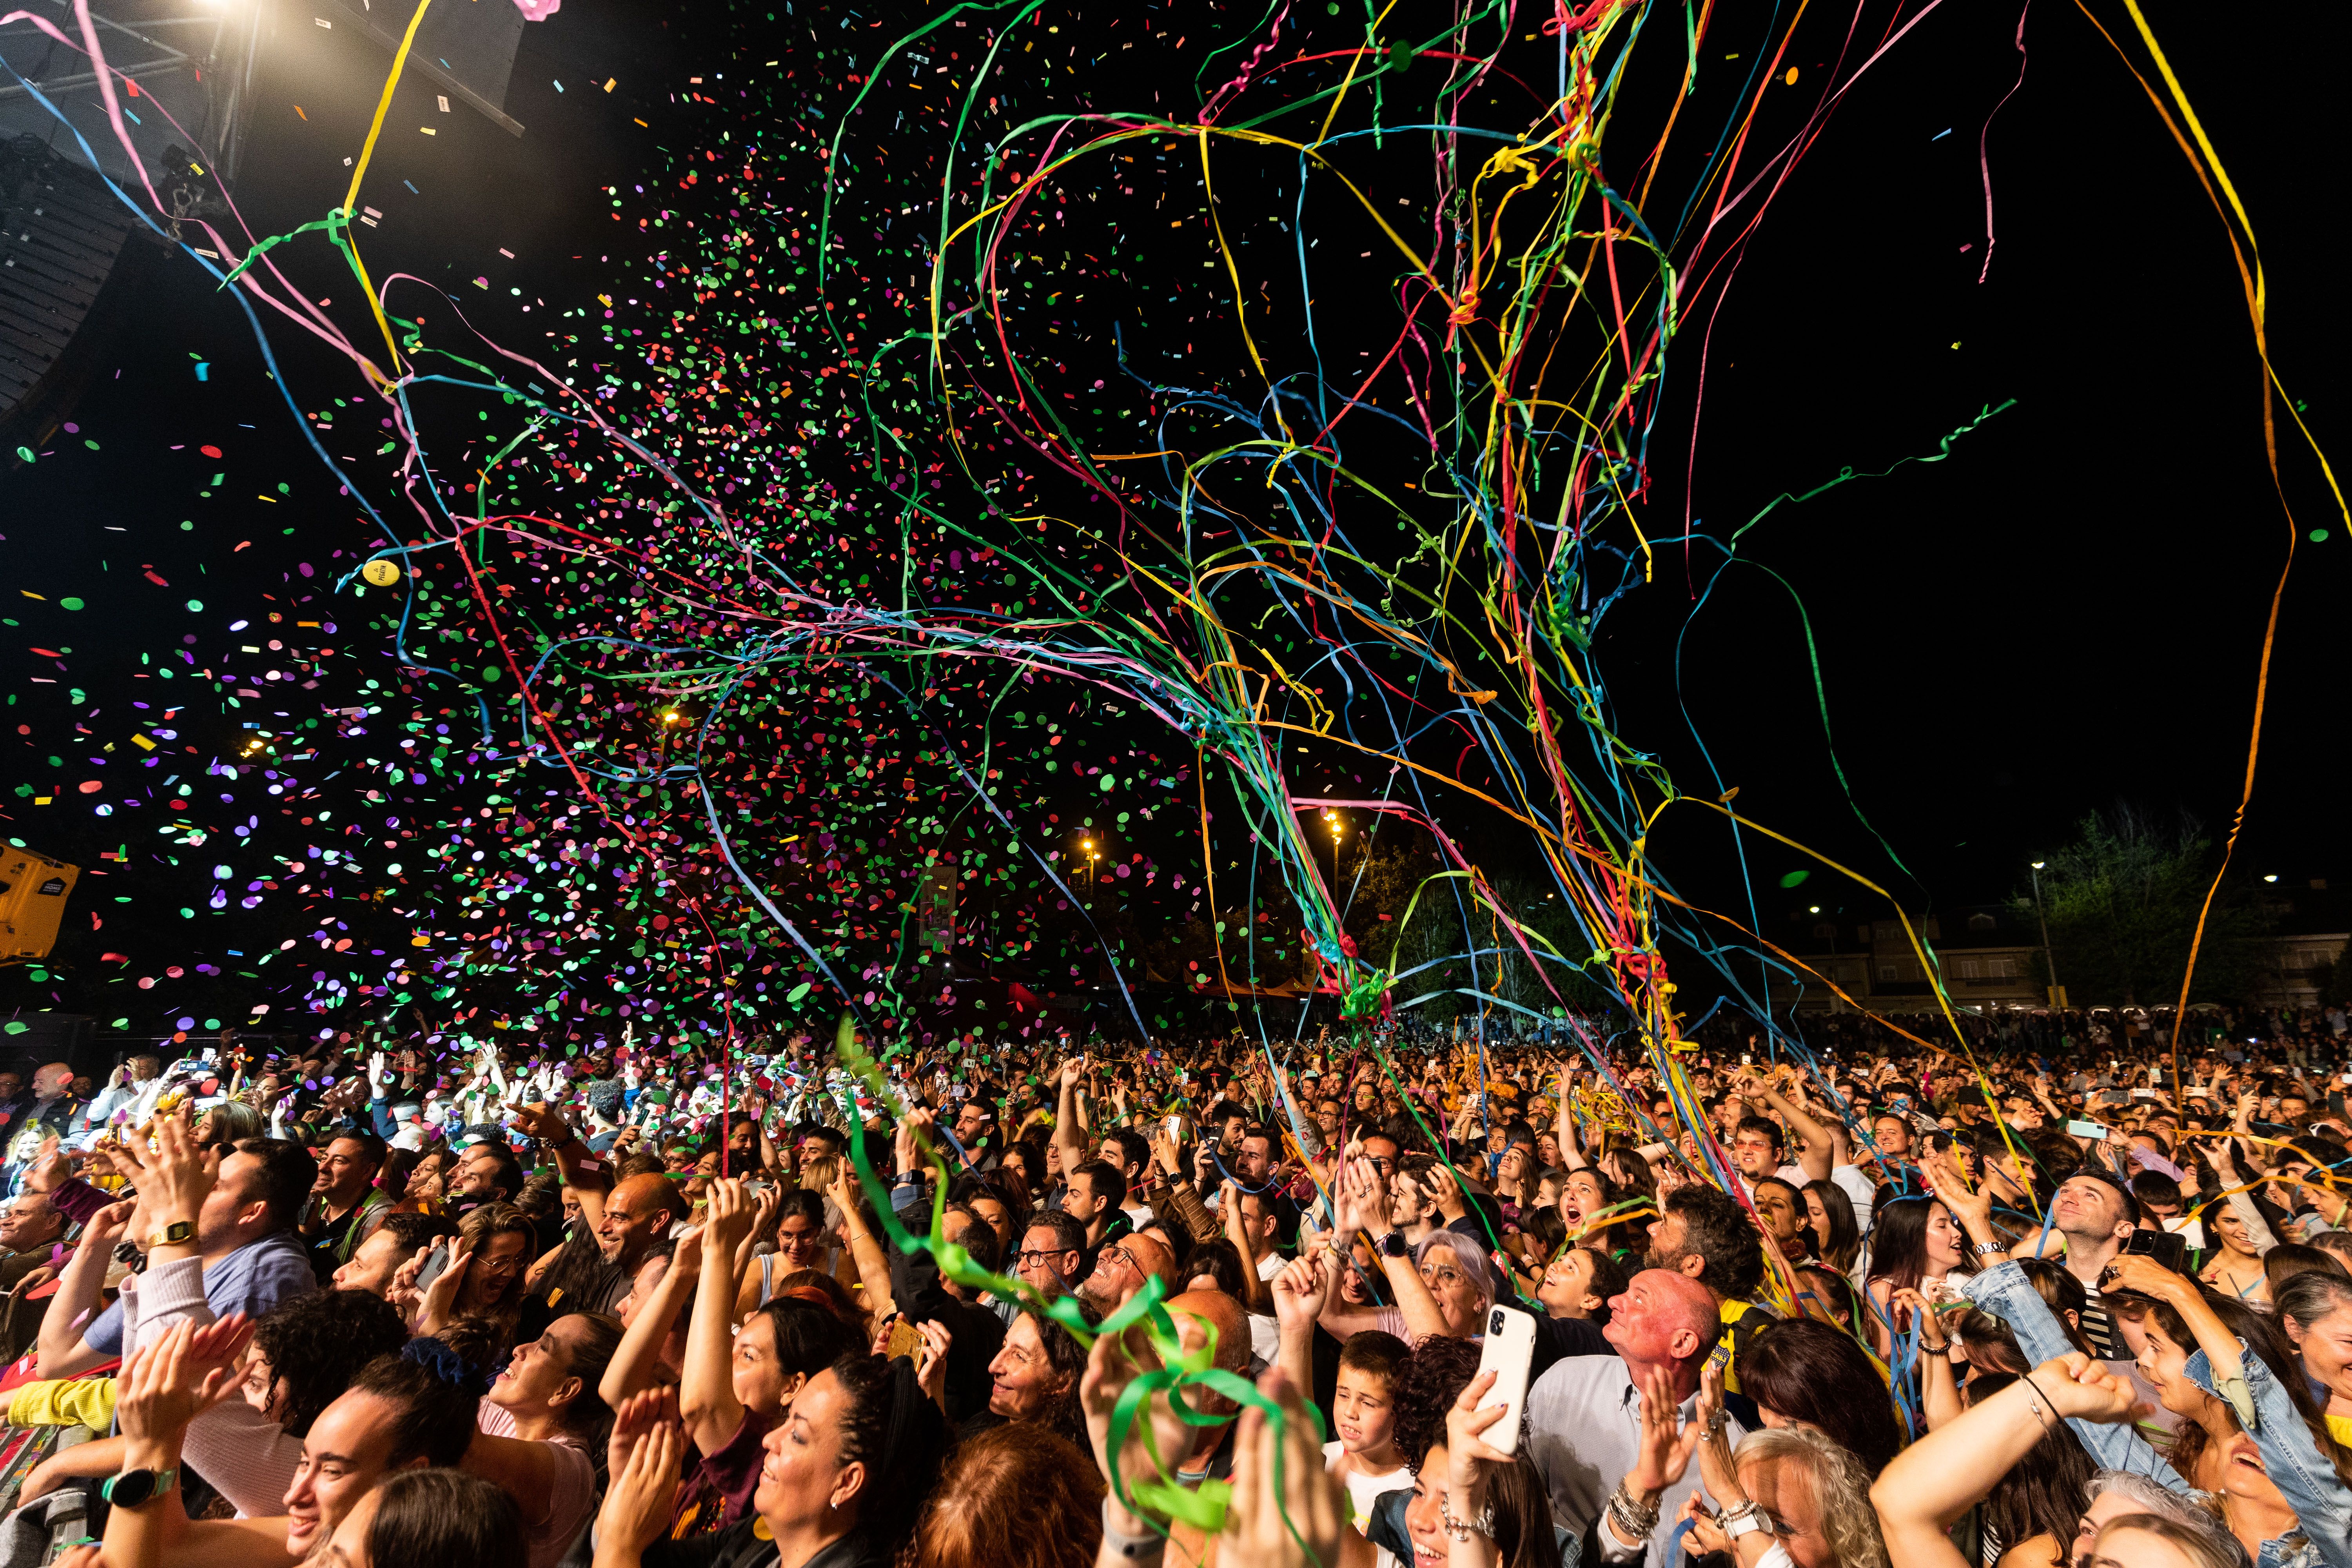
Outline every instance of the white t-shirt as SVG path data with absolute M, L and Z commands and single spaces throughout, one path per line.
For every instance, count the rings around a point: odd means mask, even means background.
M 1259 1364 L 1271 1364 L 1277 1359 L 1279 1351 L 1279 1321 L 1274 1315 L 1252 1311 L 1248 1315 L 1253 1344 L 1253 1356 Z M 1279 1254 L 1271 1252 L 1259 1261 L 1255 1271 L 1260 1281 L 1269 1281 L 1277 1276 L 1289 1261 Z
M 1393 1490 L 1409 1489 L 1414 1484 L 1411 1471 L 1402 1466 L 1382 1476 L 1369 1476 L 1352 1469 L 1342 1478 L 1349 1496 L 1351 1523 L 1358 1532 L 1368 1536 L 1372 1506 L 1381 1495 Z M 1343 1458 L 1343 1445 L 1336 1438 L 1323 1446 L 1327 1473 L 1336 1472 Z M 1376 1568 L 1398 1568 L 1398 1559 L 1385 1548 L 1376 1547 Z

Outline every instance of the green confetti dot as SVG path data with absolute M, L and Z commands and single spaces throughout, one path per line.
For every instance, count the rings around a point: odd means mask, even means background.
M 23 1020 L 10 1020 L 5 1026 L 5 1033 L 11 1035 L 17 1035 L 28 1032 L 30 1025 Z
M 1798 869 L 1786 874 L 1780 879 L 1779 885 L 1783 889 L 1792 889 L 1801 885 L 1811 878 L 1811 872 L 1806 869 Z
M 79 597 L 68 596 L 59 601 L 60 607 L 68 611 L 79 611 L 85 607 L 85 601 Z M 2320 537 L 2324 537 L 2323 530 Z
M 202 601 L 192 599 L 187 602 L 187 609 L 191 612 L 201 612 L 204 607 Z
M 494 682 L 501 679 L 503 672 L 498 666 L 483 667 L 482 673 L 482 678 L 487 681 Z
M 2315 528 L 2311 530 L 2308 538 L 2314 543 L 2326 542 L 2329 537 L 2329 531 L 2325 528 Z
M 812 983 L 803 981 L 787 994 L 786 1000 L 789 1004 L 798 1005 L 812 990 Z

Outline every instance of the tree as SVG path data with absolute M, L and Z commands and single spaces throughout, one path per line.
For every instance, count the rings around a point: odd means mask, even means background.
M 2074 1005 L 2162 1005 L 2177 1002 L 2197 925 L 2213 874 L 2214 848 L 2196 820 L 2184 812 L 2169 827 L 2126 803 L 2108 814 L 2085 816 L 2070 843 L 2048 854 L 2040 879 L 2042 912 L 2047 921 L 2051 955 L 2034 955 L 2042 983 L 2048 984 L 2051 956 Z M 2271 919 L 2244 885 L 2226 882 L 2213 900 L 2199 952 L 2192 1001 L 2238 1002 L 2247 994 L 2259 972 Z M 2030 894 L 2015 900 L 2020 919 L 2030 923 L 2037 914 Z

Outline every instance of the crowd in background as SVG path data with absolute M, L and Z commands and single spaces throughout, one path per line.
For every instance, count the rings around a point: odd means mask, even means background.
M 1716 1026 L 1659 1053 L 1381 1030 L 1285 1041 L 863 1040 L 873 1071 L 805 1032 L 707 1059 L 669 1042 L 566 1051 L 461 1040 L 325 1037 L 272 1054 L 226 1039 L 135 1055 L 95 1086 L 56 1062 L 0 1073 L 3 1563 L 714 1565 L 1305 1563 L 1470 1567 L 1736 1561 L 1739 1568 L 1877 1568 L 1889 1563 L 2197 1568 L 2352 1563 L 2352 1263 L 2342 1017 L 2314 1011 L 2182 1032 L 2088 1017 L 2060 1038 L 1892 1020 L 1788 1041 Z M 1533 1334 L 1516 1422 L 1481 1354 Z M 1191 1377 L 1169 1398 L 1171 1359 L 1255 1384 Z M 1143 1294 L 1165 1317 L 1099 1332 Z

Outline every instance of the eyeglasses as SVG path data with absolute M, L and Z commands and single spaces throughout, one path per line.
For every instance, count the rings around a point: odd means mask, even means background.
M 1114 1245 L 1103 1249 L 1099 1255 L 1099 1258 L 1114 1258 L 1140 1273 L 1143 1271 L 1134 1257 L 1123 1246 Z
M 1044 1266 L 1055 1259 L 1067 1255 L 1060 1250 L 1019 1250 L 1011 1256 L 1016 1270 Z

